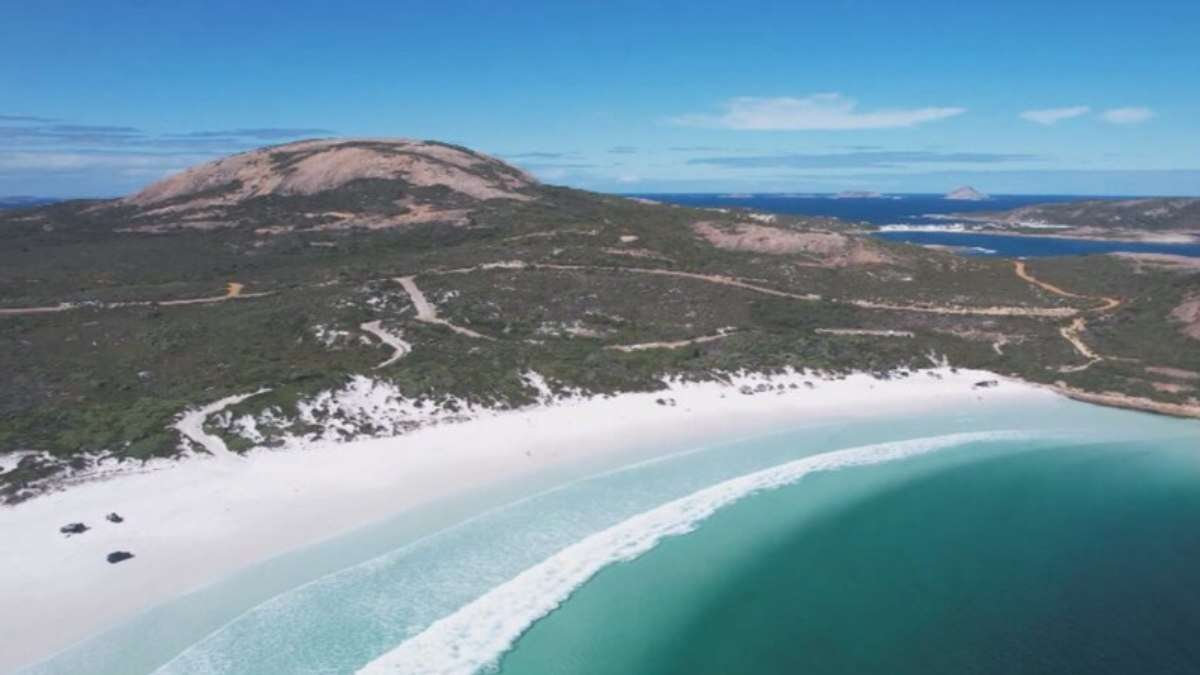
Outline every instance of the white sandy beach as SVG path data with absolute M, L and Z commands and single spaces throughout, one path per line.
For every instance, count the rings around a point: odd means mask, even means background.
M 676 384 L 669 391 L 567 401 L 425 428 L 403 436 L 324 445 L 304 451 L 252 451 L 246 459 L 194 457 L 152 472 L 125 474 L 72 487 L 0 511 L 0 595 L 7 610 L 0 613 L 0 672 L 34 662 L 164 601 L 215 582 L 253 563 L 447 497 L 549 471 L 579 475 L 631 461 L 630 447 L 661 444 L 664 450 L 749 433 L 784 424 L 982 405 L 986 402 L 1056 396 L 1048 391 L 983 372 L 940 369 L 884 381 L 861 375 L 826 381 L 807 374 L 735 378 L 734 384 Z M 61 526 L 78 520 L 93 529 L 68 538 L 58 531 Z M 104 557 L 114 550 L 132 551 L 136 558 L 112 565 Z M 999 387 L 975 388 L 980 380 L 1000 380 Z M 120 513 L 123 524 L 105 522 L 108 512 Z

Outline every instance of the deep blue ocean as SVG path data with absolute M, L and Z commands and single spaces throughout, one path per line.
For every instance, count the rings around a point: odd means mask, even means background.
M 695 207 L 720 208 L 747 208 L 770 213 L 831 217 L 875 227 L 890 225 L 945 225 L 951 222 L 943 218 L 946 214 L 1006 210 L 1034 204 L 1116 198 L 1073 195 L 997 195 L 983 201 L 954 201 L 932 194 L 886 195 L 880 198 L 836 198 L 831 195 L 731 194 L 645 194 L 636 196 L 663 202 Z M 1172 254 L 1200 257 L 1200 243 L 1176 244 L 1112 240 L 1067 239 L 1055 237 L 1023 237 L 967 232 L 892 231 L 876 233 L 881 237 L 894 241 L 954 247 L 964 254 L 1008 257 L 1070 256 L 1119 252 Z

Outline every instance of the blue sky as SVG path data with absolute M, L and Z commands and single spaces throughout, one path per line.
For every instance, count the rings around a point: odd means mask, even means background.
M 399 136 L 447 140 L 496 154 L 551 182 L 607 191 L 944 191 L 964 182 L 997 193 L 1200 194 L 1200 2 L 825 2 L 821 3 L 331 2 L 72 2 L 44 0 L 0 7 L 0 195 L 99 196 L 122 194 L 188 165 L 247 148 L 311 136 Z

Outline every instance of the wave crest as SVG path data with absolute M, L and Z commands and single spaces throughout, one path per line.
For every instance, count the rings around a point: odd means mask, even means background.
M 1017 430 L 953 434 L 863 446 L 811 456 L 725 481 L 632 517 L 565 548 L 447 616 L 429 625 L 425 630 L 357 671 L 361 675 L 470 675 L 495 664 L 525 631 L 568 599 L 573 592 L 607 565 L 638 558 L 666 538 L 686 533 L 720 509 L 753 494 L 789 485 L 812 473 L 880 463 L 919 455 L 973 442 L 1028 439 L 1031 435 Z

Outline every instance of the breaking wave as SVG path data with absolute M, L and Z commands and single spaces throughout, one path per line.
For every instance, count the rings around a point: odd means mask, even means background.
M 441 619 L 359 670 L 359 675 L 470 675 L 495 664 L 528 628 L 565 602 L 571 594 L 606 566 L 642 556 L 665 538 L 688 533 L 718 510 L 751 495 L 789 485 L 810 474 L 902 459 L 975 442 L 1031 439 L 1030 434 L 1014 430 L 952 434 L 862 446 L 810 456 L 725 481 L 646 511 L 570 545 Z

